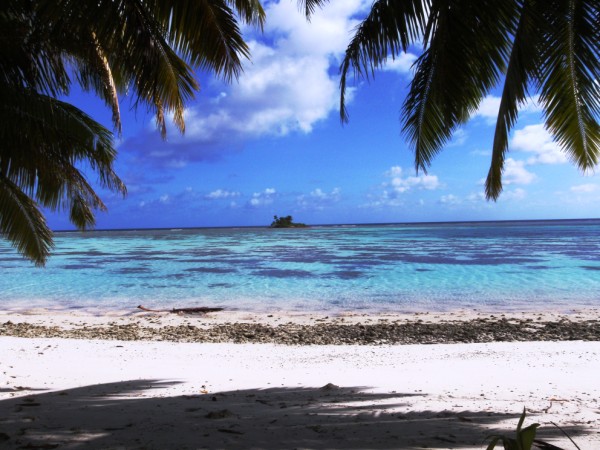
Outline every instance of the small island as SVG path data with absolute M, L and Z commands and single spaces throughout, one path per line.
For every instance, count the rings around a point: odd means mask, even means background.
M 270 226 L 272 228 L 303 228 L 308 226 L 303 223 L 294 223 L 292 216 L 289 215 L 284 217 L 278 217 L 276 214 L 273 221 Z

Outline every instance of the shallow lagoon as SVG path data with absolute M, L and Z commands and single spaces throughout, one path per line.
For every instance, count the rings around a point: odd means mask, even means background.
M 331 311 L 407 312 L 425 310 L 439 311 L 474 308 L 493 311 L 547 309 L 563 310 L 600 305 L 600 220 L 574 220 L 570 221 L 546 221 L 328 226 L 297 229 L 242 228 L 73 232 L 56 233 L 56 250 L 43 270 L 22 259 L 5 241 L 0 241 L 0 302 L 7 308 L 49 307 L 65 308 L 134 309 L 139 303 L 151 307 L 223 306 L 229 309 L 260 311 L 280 310 Z

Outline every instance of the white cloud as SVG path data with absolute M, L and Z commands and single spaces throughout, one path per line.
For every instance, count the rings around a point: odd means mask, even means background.
M 268 134 L 284 135 L 294 131 L 309 133 L 316 122 L 323 119 L 338 107 L 337 77 L 329 74 L 332 58 L 338 58 L 346 48 L 349 32 L 357 23 L 351 18 L 361 7 L 360 0 L 348 0 L 328 5 L 308 23 L 293 1 L 284 1 L 269 4 L 266 11 L 268 19 L 265 29 L 265 36 L 274 39 L 268 43 L 252 39 L 249 43 L 253 61 L 245 65 L 244 72 L 238 82 L 231 86 L 231 93 L 220 103 L 224 106 L 213 118 L 211 125 L 228 128 L 241 134 L 258 135 Z
M 397 193 L 403 193 L 408 191 L 411 189 L 421 189 L 432 190 L 440 187 L 440 183 L 437 176 L 433 175 L 425 175 L 423 174 L 415 176 L 403 176 L 403 169 L 399 166 L 392 166 L 389 170 L 384 173 L 386 177 L 391 178 L 389 182 L 384 183 L 384 187 L 388 187 Z
M 552 137 L 549 132 L 545 129 L 543 124 L 537 124 L 533 125 L 529 125 L 519 130 L 516 130 L 510 144 L 510 150 L 522 151 L 535 154 L 527 160 L 527 164 L 535 164 L 539 163 L 546 164 L 553 164 L 564 163 L 568 161 L 566 156 L 557 143 L 553 141 Z
M 274 197 L 276 194 L 276 190 L 273 188 L 267 188 L 263 191 L 258 193 L 254 193 L 247 204 L 251 207 L 259 207 L 271 204 L 273 203 Z
M 301 208 L 322 210 L 327 206 L 331 205 L 340 201 L 341 197 L 341 189 L 338 187 L 332 189 L 332 191 L 328 193 L 319 188 L 312 191 L 307 195 L 301 195 L 297 197 L 297 203 Z
M 570 188 L 571 191 L 577 193 L 590 193 L 598 191 L 600 188 L 599 184 L 586 183 L 588 184 L 577 185 Z
M 506 158 L 505 162 L 503 174 L 503 182 L 505 185 L 516 184 L 530 184 L 536 179 L 536 175 L 528 171 L 525 167 L 525 161 L 518 161 L 511 158 Z
M 319 188 L 316 189 L 310 193 L 310 197 L 317 198 L 322 200 L 329 199 L 339 199 L 341 191 L 340 188 L 336 187 L 329 194 L 323 191 Z
M 461 203 L 461 200 L 456 196 L 452 194 L 448 194 L 441 197 L 439 201 L 440 203 L 448 205 L 455 205 Z
M 474 117 L 481 117 L 485 119 L 490 123 L 495 123 L 497 117 L 500 104 L 501 98 L 496 96 L 488 95 L 482 101 L 479 106 L 478 110 L 475 112 Z
M 391 187 L 396 193 L 404 193 L 414 188 L 419 189 L 433 190 L 441 186 L 437 176 L 433 175 L 419 175 L 417 176 L 409 176 L 404 178 L 399 176 L 392 178 L 390 182 L 387 185 Z
M 211 192 L 205 196 L 208 199 L 226 199 L 231 198 L 238 197 L 242 194 L 240 192 L 223 190 L 222 189 L 218 189 L 216 190 Z
M 385 172 L 385 176 L 392 177 L 401 176 L 403 171 L 401 166 L 392 166 L 389 170 Z
M 468 135 L 468 134 L 463 128 L 459 128 L 453 133 L 451 142 L 448 145 L 448 147 L 452 147 L 461 146 L 466 142 Z
M 408 53 L 402 53 L 398 55 L 393 59 L 392 56 L 388 56 L 387 60 L 381 70 L 405 74 L 410 72 L 413 64 L 417 58 L 417 56 L 411 53 L 407 52 Z
M 486 120 L 487 123 L 491 125 L 496 123 L 496 122 L 501 101 L 501 97 L 497 96 L 489 95 L 483 99 L 473 117 L 480 117 Z M 538 113 L 542 110 L 538 100 L 540 96 L 534 96 L 525 103 L 519 106 L 519 114 Z
M 282 136 L 292 133 L 310 133 L 316 124 L 338 110 L 339 94 L 337 68 L 352 32 L 358 23 L 356 15 L 370 5 L 366 0 L 348 0 L 328 3 L 308 22 L 293 0 L 282 0 L 266 4 L 267 19 L 263 35 L 247 27 L 245 36 L 251 51 L 251 61 L 244 64 L 244 70 L 238 81 L 224 87 L 214 86 L 220 90 L 213 98 L 200 102 L 185 112 L 186 134 L 182 138 L 169 124 L 168 145 L 153 144 L 153 148 L 167 149 L 155 155 L 148 149 L 148 142 L 155 142 L 156 138 L 139 137 L 124 146 L 145 160 L 152 159 L 162 167 L 181 167 L 190 161 L 211 160 L 219 157 L 223 148 L 231 148 L 232 143 L 267 135 Z M 398 69 L 409 60 L 410 56 L 400 56 L 398 60 Z M 349 89 L 347 101 L 351 101 L 353 90 Z
M 167 194 L 165 194 L 159 197 L 159 199 L 160 203 L 167 204 L 170 202 L 170 196 Z
M 371 201 L 365 206 L 369 207 L 392 206 L 399 206 L 404 204 L 402 198 L 404 193 L 414 190 L 433 190 L 443 187 L 436 175 L 426 175 L 422 174 L 413 176 L 404 174 L 404 171 L 401 166 L 393 166 L 383 174 L 388 180 L 381 184 L 382 191 L 376 195 L 370 195 Z
M 473 193 L 469 194 L 466 198 L 467 201 L 473 203 L 484 202 L 486 201 L 485 194 L 482 192 L 476 192 L 478 193 Z
M 472 206 L 476 204 L 480 204 L 486 202 L 485 196 L 483 192 L 478 192 L 476 193 L 472 193 L 464 197 L 459 197 L 453 194 L 449 194 L 441 196 L 438 203 L 451 206 L 462 204 L 466 204 Z
M 526 196 L 526 192 L 524 189 L 520 188 L 516 188 L 512 190 L 507 190 L 503 192 L 501 196 L 501 200 L 521 200 L 525 198 Z

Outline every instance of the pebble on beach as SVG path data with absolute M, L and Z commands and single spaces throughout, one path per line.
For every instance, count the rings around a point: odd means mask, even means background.
M 364 323 L 322 322 L 311 324 L 288 323 L 277 325 L 238 322 L 205 326 L 196 326 L 192 324 L 145 326 L 138 321 L 121 324 L 113 322 L 101 325 L 77 325 L 69 327 L 40 325 L 23 322 L 17 324 L 10 321 L 0 324 L 0 336 L 8 336 L 34 338 L 49 338 L 94 339 L 127 341 L 138 340 L 183 342 L 234 343 L 271 343 L 289 345 L 342 345 L 346 344 L 373 345 L 407 344 L 467 343 L 526 341 L 569 341 L 573 340 L 600 341 L 600 320 L 572 321 L 564 318 L 548 321 L 533 321 L 529 319 L 479 318 L 470 320 L 457 320 L 434 323 L 420 321 Z

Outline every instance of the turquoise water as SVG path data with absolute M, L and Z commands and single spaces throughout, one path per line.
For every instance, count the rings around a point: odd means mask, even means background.
M 56 249 L 45 268 L 36 268 L 22 258 L 4 241 L 0 241 L 0 304 L 7 308 L 26 308 L 30 307 L 128 309 L 141 304 L 150 307 L 224 306 L 229 309 L 262 311 L 281 310 L 329 311 L 352 310 L 408 312 L 424 310 L 437 311 L 471 308 L 486 310 L 547 309 L 565 309 L 600 306 L 600 220 L 565 221 L 503 222 L 312 227 L 305 229 L 250 228 L 73 232 L 56 233 Z

